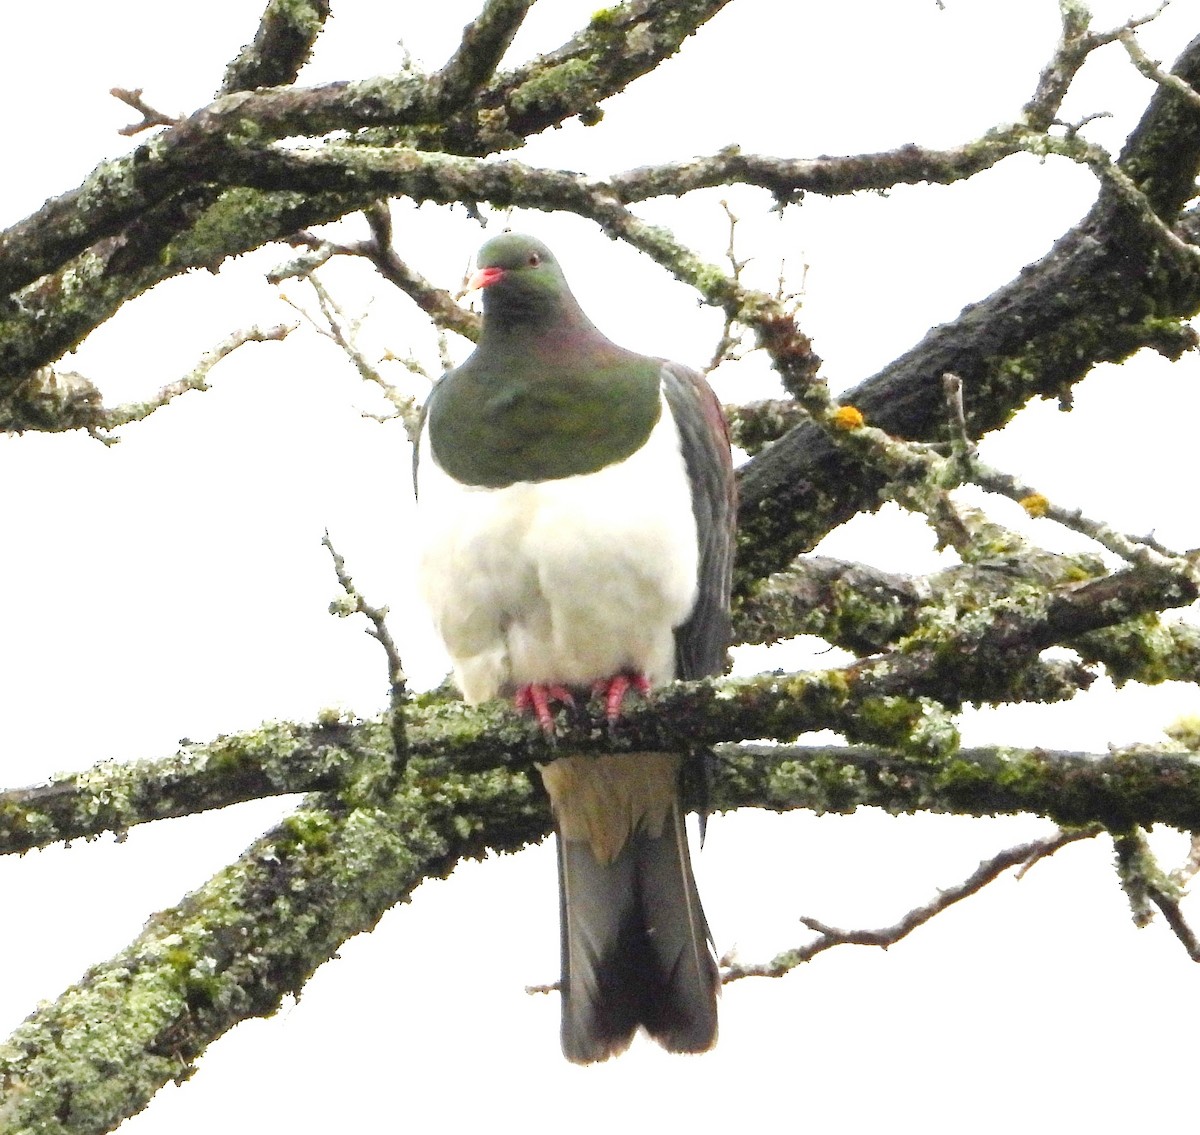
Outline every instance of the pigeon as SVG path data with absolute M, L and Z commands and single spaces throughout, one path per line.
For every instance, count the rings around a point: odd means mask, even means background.
M 474 353 L 435 383 L 425 408 L 413 465 L 421 539 L 420 590 L 452 660 L 456 684 L 469 704 L 507 696 L 553 737 L 556 711 L 598 699 L 610 724 L 618 722 L 625 701 L 672 682 L 722 673 L 729 645 L 735 494 L 727 427 L 717 398 L 702 375 L 684 366 L 624 349 L 604 336 L 581 310 L 552 251 L 531 236 L 505 232 L 483 245 L 469 287 L 482 290 L 483 325 Z M 596 755 L 563 753 L 539 768 L 555 819 L 560 887 L 562 1050 L 573 1063 L 599 1062 L 625 1050 L 640 1027 L 670 1052 L 703 1052 L 716 1044 L 719 970 L 690 864 L 681 793 L 682 755 L 668 751 Z

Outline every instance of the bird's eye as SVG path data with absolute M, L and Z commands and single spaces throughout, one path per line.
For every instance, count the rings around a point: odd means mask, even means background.
M 529 266 L 534 267 L 538 266 L 540 263 L 540 258 L 539 254 L 535 252 L 530 252 L 527 262 Z

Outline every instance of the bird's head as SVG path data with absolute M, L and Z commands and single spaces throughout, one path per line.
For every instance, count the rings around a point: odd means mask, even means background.
M 487 242 L 480 250 L 477 260 L 478 268 L 468 281 L 468 288 L 483 290 L 485 313 L 524 319 L 559 319 L 568 311 L 577 308 L 557 260 L 545 245 L 531 236 L 515 233 L 504 233 Z

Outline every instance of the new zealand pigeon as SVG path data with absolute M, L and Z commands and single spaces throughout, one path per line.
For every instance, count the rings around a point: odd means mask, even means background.
M 610 722 L 619 716 L 625 693 L 723 671 L 728 641 L 735 496 L 728 437 L 718 400 L 700 373 L 626 350 L 607 339 L 581 311 L 552 252 L 532 237 L 506 233 L 484 244 L 470 285 L 483 289 L 483 330 L 472 356 L 437 382 L 428 401 L 414 466 L 423 541 L 421 587 L 453 662 L 457 683 L 469 704 L 508 695 L 553 732 L 553 703 L 574 704 L 573 694 L 602 696 Z M 574 1063 L 598 1061 L 625 1050 L 639 1025 L 669 1051 L 700 1052 L 716 1043 L 718 972 L 689 860 L 680 793 L 681 757 L 671 753 L 564 755 L 540 769 L 556 820 L 561 902 L 563 1052 Z

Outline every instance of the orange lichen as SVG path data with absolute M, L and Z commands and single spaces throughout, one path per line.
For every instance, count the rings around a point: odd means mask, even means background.
M 857 430 L 863 426 L 865 420 L 863 414 L 856 408 L 850 405 L 842 405 L 832 414 L 832 424 L 838 429 L 848 431 Z
M 1048 499 L 1040 493 L 1033 493 L 1024 497 L 1018 502 L 1028 515 L 1035 518 L 1040 518 L 1046 515 L 1050 505 Z

